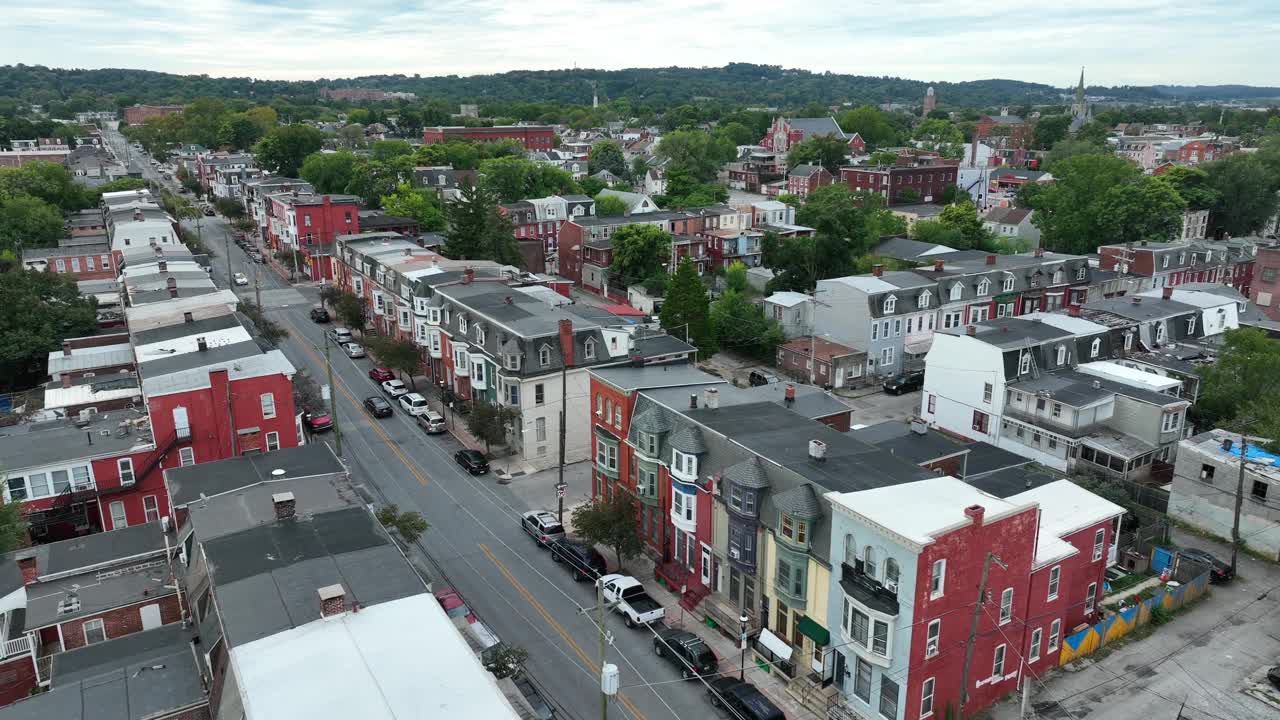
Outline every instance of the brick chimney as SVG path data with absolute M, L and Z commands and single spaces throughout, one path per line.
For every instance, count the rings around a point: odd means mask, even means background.
M 572 321 L 566 318 L 559 321 L 558 327 L 560 348 L 564 359 L 564 363 L 566 367 L 572 367 L 574 362 L 574 335 Z
M 995 265 L 997 256 L 994 254 L 988 254 L 986 257 L 986 265 Z
M 710 388 L 704 391 L 704 398 L 703 403 L 705 408 L 712 409 L 718 409 L 719 405 L 718 389 L 714 388 Z
M 325 618 L 344 614 L 346 610 L 345 590 L 341 584 L 328 585 L 317 590 L 320 601 L 320 609 L 321 617 Z
M 883 264 L 874 264 L 872 267 L 872 272 L 873 276 L 877 277 L 881 277 L 883 274 Z
M 272 501 L 276 519 L 281 520 L 289 519 L 295 517 L 296 511 L 296 502 L 294 494 L 291 491 L 272 494 Z
M 463 285 L 472 283 L 474 280 L 474 269 L 469 266 L 464 269 L 462 281 Z
M 24 585 L 33 584 L 37 579 L 38 573 L 37 560 L 33 557 L 19 559 L 17 563 L 22 574 Z
M 157 264 L 158 272 L 163 273 L 167 273 L 167 261 L 163 259 L 160 259 Z
M 965 331 L 968 336 L 972 337 L 976 336 L 976 326 L 971 324 L 966 326 L 966 330 Z
M 1164 287 L 1162 291 L 1162 299 L 1167 301 L 1172 299 L 1173 287 Z
M 1037 247 L 1034 252 L 1034 256 L 1038 258 L 1043 257 L 1044 253 L 1043 247 Z
M 944 261 L 940 259 L 934 259 L 933 270 L 936 272 L 942 272 L 944 268 Z
M 72 347 L 69 341 L 64 340 L 62 343 L 62 351 L 64 356 L 72 356 Z
M 1082 317 L 1082 312 L 1080 306 L 1076 305 L 1068 305 L 1068 314 L 1073 317 Z
M 62 387 L 65 388 L 70 388 L 72 385 L 72 378 L 70 374 L 65 373 L 61 375 Z
M 965 508 L 964 513 L 965 515 L 973 520 L 974 526 L 982 526 L 985 512 L 985 510 L 983 506 L 975 504 Z

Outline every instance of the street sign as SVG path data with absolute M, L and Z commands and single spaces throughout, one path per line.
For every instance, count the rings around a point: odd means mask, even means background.
M 331 399 L 331 390 L 329 385 L 326 384 L 321 387 L 321 394 L 323 400 L 328 401 Z
M 562 484 L 557 484 L 556 489 L 557 497 L 561 498 L 565 497 L 565 491 L 566 485 Z

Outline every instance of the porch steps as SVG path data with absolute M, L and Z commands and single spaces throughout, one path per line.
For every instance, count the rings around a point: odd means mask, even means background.
M 787 694 L 816 716 L 822 718 L 828 717 L 830 709 L 840 702 L 838 689 L 833 685 L 825 687 L 807 675 L 801 675 L 790 682 L 786 689 Z

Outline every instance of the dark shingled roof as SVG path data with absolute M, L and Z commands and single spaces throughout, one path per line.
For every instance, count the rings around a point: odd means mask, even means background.
M 310 446 L 296 446 L 259 455 L 247 455 L 214 462 L 164 470 L 165 483 L 169 490 L 171 502 L 176 508 L 199 500 L 203 496 L 210 497 L 272 479 L 272 471 L 283 468 L 286 478 L 297 478 L 345 472 L 345 468 L 331 451 Z
M 692 454 L 705 453 L 707 449 L 699 429 L 695 426 L 684 424 L 674 432 L 669 441 L 670 446 L 683 453 Z
M 821 516 L 822 512 L 821 507 L 810 485 L 804 484 L 776 495 L 773 500 L 775 506 L 779 512 L 803 519 L 813 519 Z
M 725 470 L 723 474 L 724 478 L 730 481 L 736 486 L 756 489 L 769 487 L 768 479 L 758 457 L 753 455 L 747 460 L 732 466 Z
M 642 432 L 653 434 L 670 431 L 671 427 L 670 423 L 663 414 L 652 410 L 648 410 L 642 412 L 635 417 L 632 422 L 632 427 Z

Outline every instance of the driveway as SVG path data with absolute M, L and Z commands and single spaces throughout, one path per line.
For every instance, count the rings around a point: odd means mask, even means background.
M 921 400 L 921 392 L 917 391 L 895 396 L 881 391 L 853 398 L 845 397 L 839 398 L 853 408 L 852 423 L 856 425 L 872 425 L 889 421 L 903 421 L 919 413 Z
M 1086 659 L 1051 674 L 1043 684 L 1036 683 L 1031 702 L 1035 717 L 1056 720 L 1131 720 L 1135 718 L 1179 718 L 1186 720 L 1259 720 L 1278 717 L 1279 711 L 1242 692 L 1247 677 L 1262 668 L 1280 662 L 1280 631 L 1275 620 L 1280 606 L 1280 566 L 1241 555 L 1236 582 L 1225 586 L 1213 586 L 1209 595 L 1144 639 L 1127 642 L 1095 663 Z M 1230 555 L 1226 546 L 1175 530 L 1174 539 L 1179 546 L 1204 548 L 1226 561 Z M 992 716 L 998 720 L 1020 718 L 1018 701 L 1014 697 L 996 708 Z

